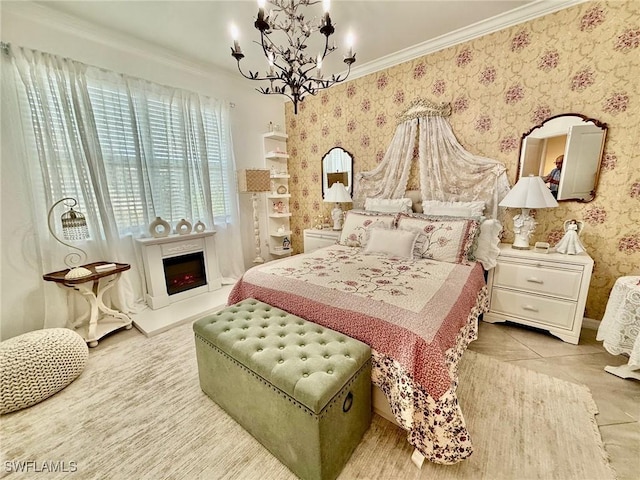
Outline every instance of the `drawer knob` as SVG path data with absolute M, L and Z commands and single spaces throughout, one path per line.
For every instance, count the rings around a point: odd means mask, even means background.
M 523 308 L 521 309 L 534 312 L 538 312 L 539 310 L 536 308 L 532 306 L 528 305 L 525 305 L 521 307 Z
M 527 282 L 539 284 L 543 284 L 545 282 L 542 280 L 538 279 L 535 277 L 530 277 L 532 278 L 527 278 Z

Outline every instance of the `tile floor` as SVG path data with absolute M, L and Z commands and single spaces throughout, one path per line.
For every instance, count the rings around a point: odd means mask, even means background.
M 612 464 L 618 475 L 618 480 L 640 480 L 640 381 L 619 378 L 604 371 L 606 365 L 619 365 L 627 363 L 627 358 L 608 354 L 602 346 L 602 342 L 596 341 L 596 330 L 583 328 L 579 344 L 575 345 L 566 343 L 546 332 L 523 326 L 508 323 L 500 324 L 492 324 L 480 322 L 478 339 L 469 346 L 470 350 L 480 353 L 574 383 L 585 384 L 590 390 L 599 410 L 596 420 Z
M 469 349 L 505 361 L 574 383 L 584 384 L 590 389 L 599 411 L 596 418 L 606 449 L 619 480 L 640 480 L 640 381 L 622 379 L 604 371 L 604 366 L 626 364 L 627 358 L 608 354 L 602 346 L 602 342 L 596 341 L 596 330 L 583 328 L 579 345 L 574 345 L 566 343 L 546 332 L 532 328 L 508 323 L 494 324 L 479 322 L 479 339 L 469 345 Z M 112 336 L 105 337 L 96 349 L 123 340 L 129 336 L 141 334 L 135 328 Z

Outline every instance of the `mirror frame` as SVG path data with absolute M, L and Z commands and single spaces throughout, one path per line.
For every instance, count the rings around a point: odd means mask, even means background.
M 332 151 L 336 150 L 340 150 L 349 157 L 349 162 L 350 162 L 348 174 L 348 180 L 349 184 L 346 188 L 348 192 L 352 197 L 353 193 L 353 162 L 354 164 L 353 154 L 341 147 L 336 146 L 331 148 L 322 156 L 321 163 L 322 194 L 323 199 L 328 186 L 328 183 L 326 175 L 325 166 L 324 162 L 327 157 Z
M 521 178 L 524 161 L 524 150 L 526 139 L 535 131 L 544 127 L 554 120 L 567 117 L 575 117 L 575 123 L 568 125 L 565 135 L 569 135 L 569 130 L 574 126 L 591 124 L 602 130 L 602 139 L 596 167 L 595 168 L 595 175 L 592 189 L 588 198 L 558 198 L 557 201 L 568 201 L 589 202 L 594 199 L 598 184 L 601 166 L 608 128 L 607 124 L 581 114 L 575 113 L 566 113 L 553 116 L 546 119 L 523 134 L 521 138 L 518 162 L 518 168 L 516 181 Z M 566 169 L 566 165 L 571 163 L 571 157 L 568 159 L 566 155 L 567 152 L 565 144 L 565 156 L 558 196 L 561 196 L 560 191 L 563 184 L 562 180 L 565 175 Z M 551 135 L 547 137 L 536 137 L 539 138 L 549 138 L 562 135 L 560 132 L 558 135 Z M 572 119 L 568 119 L 568 123 Z

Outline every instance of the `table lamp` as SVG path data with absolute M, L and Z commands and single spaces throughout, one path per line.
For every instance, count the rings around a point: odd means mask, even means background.
M 58 204 L 63 203 L 70 209 L 61 216 L 63 236 L 65 240 L 83 240 L 88 238 L 89 234 L 85 217 L 81 212 L 74 210 L 78 203 L 76 199 L 71 197 L 66 197 L 55 202 L 49 210 L 48 215 L 48 227 L 51 234 L 57 241 L 66 246 L 79 251 L 81 254 L 73 252 L 66 255 L 63 262 L 68 266 L 70 270 L 65 276 L 66 279 L 75 279 L 85 277 L 94 273 L 88 269 L 77 265 L 86 261 L 87 256 L 85 251 L 80 248 L 67 243 L 58 237 L 55 232 L 55 228 L 52 223 L 52 217 L 53 211 Z
M 261 255 L 260 238 L 260 230 L 258 214 L 257 194 L 263 192 L 270 191 L 271 187 L 270 182 L 270 171 L 265 169 L 245 169 L 237 171 L 238 181 L 238 191 L 242 193 L 252 193 L 252 201 L 254 228 L 254 236 L 256 256 L 252 263 L 260 264 L 265 262 Z
M 337 181 L 325 192 L 324 202 L 335 202 L 335 206 L 331 213 L 332 217 L 334 221 L 333 230 L 342 230 L 343 218 L 344 218 L 340 203 L 351 203 L 352 200 L 343 183 Z
M 549 190 L 541 177 L 532 175 L 525 177 L 521 177 L 499 204 L 499 206 L 513 208 L 522 208 L 521 213 L 514 216 L 514 231 L 515 237 L 512 248 L 525 250 L 530 248 L 529 243 L 529 239 L 537 224 L 534 218 L 529 215 L 530 209 L 550 208 L 557 207 L 558 203 Z

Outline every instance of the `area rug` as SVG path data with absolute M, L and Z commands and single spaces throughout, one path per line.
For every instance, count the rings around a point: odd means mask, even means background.
M 64 390 L 36 406 L 0 417 L 2 460 L 1 477 L 30 478 L 127 479 L 293 479 L 297 478 L 199 390 L 192 325 L 186 324 L 152 338 L 132 336 L 91 351 L 87 367 L 80 377 Z M 596 406 L 587 388 L 467 351 L 460 366 L 459 398 L 476 450 L 470 458 L 451 467 L 426 463 L 419 471 L 409 459 L 412 451 L 402 430 L 376 415 L 369 430 L 341 474 L 339 479 L 518 479 L 614 479 L 614 474 L 609 465 L 594 418 Z

